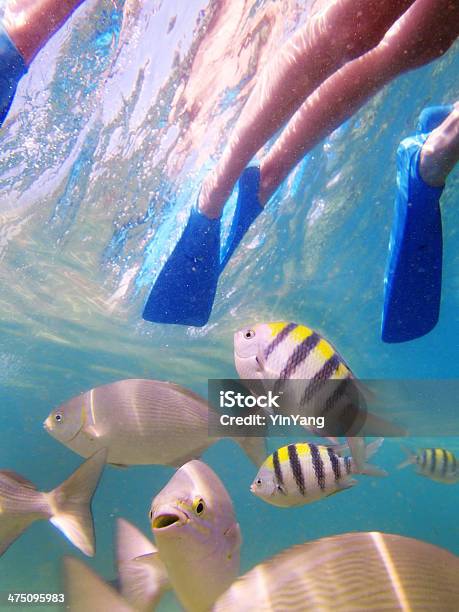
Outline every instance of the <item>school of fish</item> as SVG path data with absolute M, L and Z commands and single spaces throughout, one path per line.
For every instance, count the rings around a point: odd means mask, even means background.
M 106 463 L 114 466 L 169 465 L 177 469 L 163 489 L 155 492 L 147 516 L 154 542 L 126 519 L 117 519 L 115 543 L 116 580 L 108 584 L 81 561 L 67 556 L 64 561 L 65 590 L 69 609 L 77 612 L 122 611 L 153 611 L 167 592 L 172 590 L 183 608 L 188 612 L 268 610 L 283 612 L 323 609 L 348 611 L 354 608 L 369 610 L 394 609 L 402 601 L 405 609 L 416 610 L 421 603 L 434 612 L 459 610 L 459 557 L 439 547 L 401 536 L 371 532 L 344 534 L 294 546 L 240 576 L 241 532 L 231 497 L 217 474 L 199 457 L 221 438 L 209 436 L 209 426 L 218 422 L 219 414 L 206 400 L 190 390 L 170 382 L 142 379 L 125 379 L 91 389 L 53 409 L 44 422 L 44 429 L 55 439 L 87 460 L 62 484 L 48 493 L 40 492 L 29 480 L 10 470 L 0 470 L 0 557 L 34 520 L 50 520 L 72 544 L 89 557 L 95 554 L 95 536 L 90 504 Z M 319 409 L 327 415 L 341 415 L 350 400 L 368 395 L 332 344 L 312 329 L 294 322 L 257 323 L 234 334 L 234 363 L 241 379 L 262 381 L 264 390 L 286 391 L 285 410 L 301 409 L 313 414 Z M 300 439 L 267 453 L 265 437 L 233 437 L 258 469 L 249 490 L 263 501 L 281 508 L 302 506 L 353 488 L 358 483 L 354 475 L 387 476 L 386 472 L 368 461 L 382 445 L 382 436 L 366 444 L 364 434 L 402 435 L 407 432 L 357 405 L 351 417 L 359 430 L 346 433 L 347 443 L 339 443 L 334 431 L 326 444 Z M 414 452 L 405 448 L 407 459 L 397 467 L 414 466 L 417 473 L 441 484 L 459 483 L 459 464 L 453 452 L 442 448 L 422 448 Z M 287 381 L 300 381 L 288 391 Z M 320 432 L 307 430 L 309 437 Z M 333 575 L 333 583 L 323 577 Z

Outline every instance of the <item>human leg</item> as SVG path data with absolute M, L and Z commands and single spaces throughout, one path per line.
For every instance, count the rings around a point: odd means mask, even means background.
M 448 50 L 459 34 L 459 5 L 448 0 L 417 0 L 387 33 L 376 47 L 362 56 L 348 63 L 329 78 L 308 98 L 295 114 L 284 131 L 261 163 L 260 203 L 265 203 L 290 171 L 309 150 L 356 112 L 366 101 L 387 83 L 402 73 L 427 63 L 439 57 Z
M 84 0 L 9 0 L 6 5 L 3 20 L 4 26 L 14 44 L 24 59 L 28 66 L 38 52 L 52 36 L 65 22 L 73 12 Z
M 363 53 L 378 43 L 388 29 L 415 0 L 394 0 L 387 2 L 360 0 L 337 0 L 328 4 L 324 10 L 313 17 L 282 47 L 278 55 L 265 69 L 248 100 L 231 135 L 228 143 L 216 167 L 204 180 L 199 199 L 199 210 L 209 218 L 219 218 L 223 207 L 237 179 L 251 158 L 266 142 L 294 113 L 310 93 L 345 62 Z
M 453 110 L 443 122 L 435 129 L 430 133 L 421 150 L 419 161 L 419 172 L 423 180 L 429 185 L 433 187 L 442 187 L 445 183 L 446 179 L 448 175 L 459 160 L 459 102 L 456 102 Z

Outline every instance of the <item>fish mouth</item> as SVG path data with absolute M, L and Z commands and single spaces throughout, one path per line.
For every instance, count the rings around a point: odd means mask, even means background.
M 153 529 L 157 530 L 166 528 L 179 522 L 180 522 L 180 517 L 176 515 L 172 514 L 163 514 L 154 518 L 152 524 Z
M 180 526 L 185 524 L 190 518 L 185 513 L 180 510 L 173 508 L 163 510 L 162 512 L 158 512 L 153 518 L 151 525 L 153 531 L 164 531 L 174 526 Z

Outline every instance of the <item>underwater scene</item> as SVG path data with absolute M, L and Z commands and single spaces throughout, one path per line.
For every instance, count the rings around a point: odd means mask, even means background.
M 398 14 L 378 15 L 371 2 L 339 0 L 89 0 L 79 3 L 37 53 L 20 81 L 0 132 L 0 610 L 225 610 L 459 610 L 459 422 L 456 404 L 459 394 L 459 173 L 458 116 L 459 84 L 459 9 L 457 1 L 401 0 Z M 245 381 L 261 383 L 268 399 L 290 391 L 287 413 L 298 414 L 315 394 L 321 409 L 333 410 L 343 382 L 352 384 L 365 399 L 364 429 L 352 432 L 339 423 L 322 430 L 319 418 L 274 429 L 272 405 L 256 404 L 263 428 L 227 428 L 210 396 Z M 377 58 L 371 70 L 362 64 L 388 32 L 404 32 L 406 10 L 418 34 L 423 26 L 432 35 L 432 56 L 407 60 L 398 73 Z M 444 187 L 429 171 L 426 141 L 448 148 Z M 441 107 L 441 118 L 420 131 L 417 118 L 429 107 Z M 446 10 L 436 40 L 426 16 Z M 25 600 L 9 594 L 66 594 L 60 599 Z M 342 37 L 347 55 L 321 44 Z M 284 142 L 282 129 L 293 116 L 298 121 Z M 251 402 L 242 402 L 238 415 L 254 415 Z M 423 396 L 404 410 L 410 390 Z M 418 195 L 427 211 L 415 216 Z M 416 267 L 405 263 L 416 247 Z M 272 166 L 273 184 L 265 186 Z

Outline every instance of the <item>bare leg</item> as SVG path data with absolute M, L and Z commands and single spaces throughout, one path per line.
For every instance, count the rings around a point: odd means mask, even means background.
M 346 61 L 356 57 L 375 46 L 381 39 L 387 30 L 415 0 L 393 0 L 382 2 L 378 0 L 335 0 L 314 17 L 283 46 L 277 59 L 273 60 L 261 76 L 243 110 L 221 159 L 215 169 L 203 182 L 198 207 L 209 218 L 219 218 L 223 207 L 239 175 L 256 152 L 295 112 L 310 93 Z
M 5 29 L 21 54 L 26 64 L 29 65 L 37 53 L 84 0 L 10 0 L 5 9 L 3 21 Z
M 261 178 L 260 201 L 264 203 L 305 153 L 359 109 L 379 89 L 401 73 L 428 63 L 445 53 L 459 34 L 459 4 L 450 0 L 417 0 L 410 8 L 391 28 L 377 47 L 341 68 L 310 96 L 294 116 L 281 136 L 261 164 Z
M 426 183 L 434 187 L 439 187 L 443 186 L 448 175 L 459 160 L 459 101 L 453 110 L 440 126 L 433 130 L 422 147 L 420 157 L 419 168 L 421 176 Z

